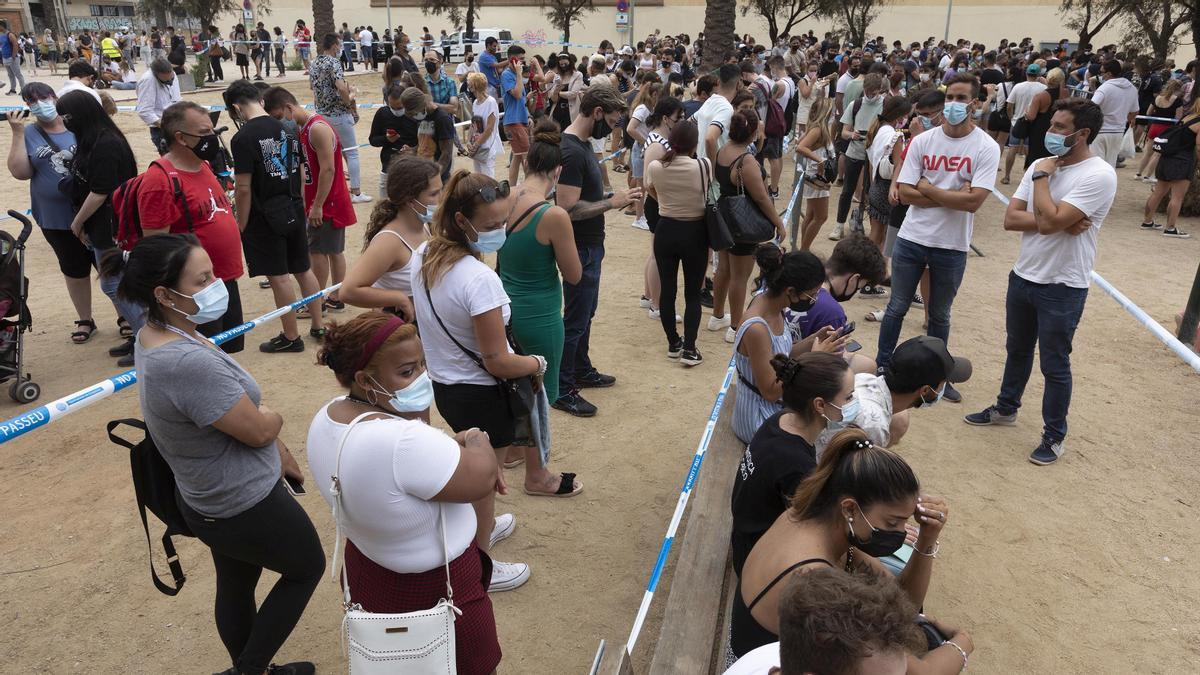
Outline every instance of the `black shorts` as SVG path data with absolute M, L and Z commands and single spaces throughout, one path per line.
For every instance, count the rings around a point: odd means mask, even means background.
M 766 136 L 758 157 L 770 159 L 778 159 L 782 157 L 782 149 L 783 137 L 778 137 Z
M 1195 161 L 1193 153 L 1189 152 L 1185 155 L 1171 156 L 1161 156 L 1155 170 L 1155 176 L 1158 180 L 1170 182 L 1186 180 L 1190 180 L 1195 171 Z
M 340 254 L 344 252 L 345 246 L 345 228 L 335 228 L 331 220 L 327 220 L 318 228 L 307 226 L 307 243 L 309 252 L 320 254 Z
M 236 53 L 236 65 L 240 67 L 249 65 L 249 63 L 247 55 L 242 53 Z
M 839 136 L 834 143 L 835 151 L 839 154 L 845 154 L 848 149 L 851 140 L 842 138 Z
M 64 276 L 75 279 L 89 278 L 95 260 L 93 252 L 85 246 L 71 230 L 54 230 L 42 229 L 43 235 L 54 251 L 58 261 L 60 270 Z
M 278 276 L 303 273 L 310 269 L 307 224 L 306 220 L 298 220 L 291 231 L 283 235 L 277 233 L 261 218 L 251 215 L 245 231 L 241 235 L 249 277 L 270 276 Z
M 736 243 L 726 251 L 729 255 L 744 256 L 753 256 L 756 252 L 758 246 L 762 244 L 759 243 Z
M 493 448 L 501 448 L 513 444 L 516 435 L 515 422 L 498 385 L 456 384 L 449 385 L 433 382 L 437 410 L 455 433 L 475 427 L 487 433 Z

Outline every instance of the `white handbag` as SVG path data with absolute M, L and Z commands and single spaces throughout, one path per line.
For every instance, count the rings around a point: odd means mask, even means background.
M 424 675 L 445 674 L 452 675 L 457 672 L 456 663 L 454 621 L 463 612 L 454 606 L 446 541 L 444 507 L 439 504 L 438 519 L 443 548 L 446 577 L 446 596 L 430 609 L 412 612 L 384 614 L 364 611 L 360 605 L 352 602 L 343 551 L 339 554 L 342 541 L 341 503 L 344 487 L 340 479 L 340 460 L 345 443 L 353 427 L 365 417 L 380 414 L 372 412 L 360 415 L 351 422 L 338 445 L 335 469 L 330 490 L 333 501 L 333 516 L 337 525 L 337 534 L 330 574 L 336 579 L 337 564 L 341 561 L 345 616 L 342 623 L 343 651 L 348 651 L 349 673 L 366 675 L 403 673 Z

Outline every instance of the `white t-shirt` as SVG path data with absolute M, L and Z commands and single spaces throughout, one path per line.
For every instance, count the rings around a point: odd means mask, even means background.
M 882 124 L 876 132 L 871 144 L 867 149 L 867 156 L 869 160 L 872 173 L 872 179 L 874 179 L 875 173 L 880 171 L 881 164 L 887 158 L 887 166 L 883 167 L 880 177 L 889 181 L 895 168 L 890 165 L 890 154 L 894 147 L 894 143 L 899 141 L 900 135 L 892 125 Z
M 639 104 L 632 113 L 631 117 L 643 125 L 644 125 L 647 119 L 651 115 L 651 111 L 645 104 Z
M 854 78 L 848 70 L 840 76 L 836 82 L 835 93 L 844 94 L 847 86 Z
M 724 675 L 767 675 L 771 669 L 780 666 L 780 642 L 775 642 L 757 648 L 747 653 L 740 658 L 729 668 L 724 671 Z
M 782 93 L 774 99 L 786 111 L 788 104 L 795 93 L 795 85 L 791 78 L 786 76 L 774 81 L 777 83 L 782 83 Z
M 854 376 L 854 398 L 860 401 L 860 410 L 853 423 L 864 431 L 872 443 L 880 447 L 887 447 L 890 442 L 890 426 L 893 413 L 893 408 L 891 392 L 883 376 L 861 373 Z M 839 430 L 827 429 L 819 433 L 815 447 L 816 459 L 820 459 L 829 442 Z
M 710 126 L 716 126 L 722 131 L 717 143 L 718 151 L 728 140 L 729 124 L 733 113 L 733 109 L 729 101 L 719 93 L 713 93 L 702 105 L 693 116 L 699 132 L 699 139 L 697 151 L 697 158 L 707 158 L 705 139 Z
M 486 131 L 489 116 L 495 116 L 495 122 L 490 136 L 480 142 L 479 147 L 489 149 L 493 156 L 499 156 L 502 150 L 502 142 L 499 135 L 499 129 L 503 122 L 499 114 L 498 106 L 494 97 L 488 96 L 482 101 L 476 100 L 472 108 L 472 117 L 479 117 L 482 121 L 483 127 Z
M 940 126 L 921 134 L 912 140 L 897 182 L 915 186 L 923 176 L 936 187 L 949 190 L 959 190 L 969 181 L 973 187 L 991 191 L 995 183 L 1000 153 L 997 142 L 977 126 L 964 138 L 950 138 Z M 911 207 L 897 236 L 911 242 L 929 247 L 967 252 L 971 241 L 974 213 L 941 207 L 921 207 L 915 205 Z
M 1057 203 L 1068 203 L 1077 208 L 1090 219 L 1093 225 L 1080 235 L 1072 235 L 1064 231 L 1046 235 L 1027 231 L 1022 234 L 1020 250 L 1014 269 L 1015 274 L 1028 281 L 1040 284 L 1062 284 L 1075 288 L 1088 288 L 1097 252 L 1099 230 L 1111 206 L 1117 190 L 1117 177 L 1113 168 L 1102 157 L 1094 156 L 1082 162 L 1058 168 L 1048 179 L 1052 200 Z M 1033 211 L 1033 187 L 1031 177 L 1036 167 L 1031 166 L 1025 173 L 1012 198 L 1026 201 L 1028 213 Z
M 76 80 L 68 79 L 64 85 L 56 92 L 56 97 L 61 99 L 64 95 L 73 91 L 85 91 L 94 97 L 98 103 L 102 101 L 99 94 L 95 89 L 87 86 Z
M 456 66 L 455 74 L 458 78 L 474 72 L 480 72 L 478 64 L 475 62 L 468 63 L 464 61 Z
M 361 43 L 363 47 L 368 47 L 372 46 L 374 37 L 370 30 L 365 29 L 359 33 L 359 38 Z
M 1046 89 L 1046 86 L 1036 81 L 1027 81 L 1018 83 L 1012 88 L 1007 98 L 1007 102 L 1013 104 L 1013 111 L 1012 118 L 1014 121 L 1024 117 L 1033 99 L 1037 94 Z
M 471 256 L 465 256 L 457 261 L 436 282 L 430 293 L 438 316 L 458 342 L 477 356 L 481 353 L 475 334 L 473 318 L 500 307 L 505 325 L 510 319 L 510 301 L 497 274 L 485 263 Z M 467 355 L 448 337 L 432 311 L 426 293 L 422 270 L 428 243 L 423 243 L 414 253 L 412 259 L 412 296 L 421 330 L 428 371 L 434 382 L 442 384 L 473 384 L 487 386 L 497 384 L 497 380 Z
M 1139 112 L 1138 91 L 1125 77 L 1107 79 L 1098 87 L 1092 98 L 1092 102 L 1100 106 L 1104 115 L 1103 124 L 1100 133 L 1119 133 L 1124 132 L 1127 122 L 1127 114 Z
M 317 412 L 310 425 L 307 440 L 307 456 L 314 480 L 324 499 L 332 506 L 331 477 L 336 471 L 342 490 L 342 532 L 371 560 L 397 573 L 416 573 L 435 569 L 443 564 L 443 549 L 439 526 L 439 504 L 445 509 L 447 550 L 451 561 L 460 556 L 473 541 L 478 524 L 471 504 L 430 502 L 448 483 L 460 461 L 461 449 L 449 435 L 420 421 L 399 418 L 359 421 L 343 448 L 340 471 L 336 469 L 337 447 L 348 426 L 329 419 L 327 403 Z

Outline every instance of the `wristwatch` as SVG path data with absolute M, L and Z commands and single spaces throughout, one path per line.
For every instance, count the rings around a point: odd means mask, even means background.
M 1051 174 L 1045 171 L 1038 170 L 1032 174 L 1031 179 L 1033 181 L 1044 178 L 1048 178 Z

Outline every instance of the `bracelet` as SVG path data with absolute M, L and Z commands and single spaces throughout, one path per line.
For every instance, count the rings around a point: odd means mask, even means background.
M 927 553 L 919 549 L 920 548 L 912 547 L 915 553 L 924 557 L 932 558 L 936 558 L 938 553 L 940 549 L 940 540 L 938 540 L 933 547 L 932 551 Z
M 949 645 L 955 648 L 959 653 L 962 658 L 963 663 L 960 669 L 960 673 L 966 669 L 968 661 L 968 655 L 958 644 L 951 640 L 947 640 L 942 643 L 942 646 Z
M 534 354 L 529 356 L 533 357 L 538 363 L 538 368 L 534 375 L 540 377 L 546 373 L 547 369 L 547 360 L 541 355 Z

